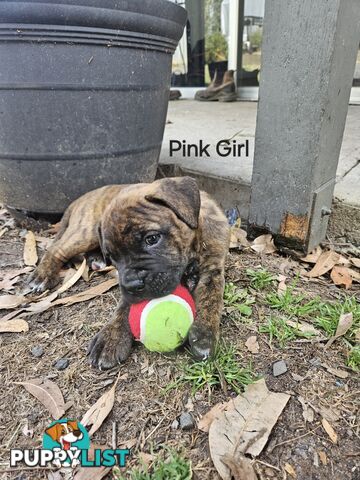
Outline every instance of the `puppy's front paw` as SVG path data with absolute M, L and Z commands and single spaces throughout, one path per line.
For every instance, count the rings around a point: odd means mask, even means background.
M 93 367 L 97 367 L 101 370 L 105 369 L 109 369 L 126 360 L 130 354 L 133 339 L 130 331 L 122 329 L 116 324 L 109 324 L 102 329 L 92 340 L 89 346 L 87 354 L 90 362 Z
M 215 349 L 215 339 L 214 335 L 212 331 L 208 326 L 201 324 L 194 323 L 190 329 L 188 339 L 189 346 L 191 353 L 195 360 L 201 361 L 209 358 L 213 356 Z
M 41 293 L 54 287 L 58 283 L 59 279 L 51 277 L 45 270 L 38 267 L 29 277 L 27 283 L 33 293 Z

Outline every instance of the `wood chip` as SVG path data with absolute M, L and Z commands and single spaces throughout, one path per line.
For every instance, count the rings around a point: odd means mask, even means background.
M 23 256 L 25 265 L 29 266 L 33 266 L 37 265 L 38 257 L 36 249 L 36 241 L 34 233 L 30 231 L 28 231 L 25 237 L 25 241 L 24 250 Z
M 325 467 L 328 463 L 328 460 L 325 452 L 323 451 L 319 451 L 318 454 L 321 462 Z
M 296 473 L 294 469 L 289 463 L 285 463 L 284 468 L 284 469 L 292 478 L 296 478 Z
M 331 367 L 325 364 L 323 364 L 323 367 L 331 374 L 339 378 L 344 379 L 348 378 L 349 374 L 347 371 Z

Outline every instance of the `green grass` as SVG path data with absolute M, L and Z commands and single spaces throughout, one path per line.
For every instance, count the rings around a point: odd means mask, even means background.
M 253 297 L 249 295 L 246 289 L 242 289 L 238 287 L 230 282 L 226 283 L 224 291 L 224 304 L 225 308 L 231 309 L 237 312 L 246 317 L 252 316 L 252 304 L 256 301 Z
M 355 371 L 360 371 L 360 345 L 355 345 L 350 351 L 348 355 L 347 361 L 347 365 Z
M 192 470 L 190 461 L 186 460 L 178 453 L 170 449 L 165 449 L 164 451 L 165 455 L 158 455 L 150 467 L 144 465 L 139 468 L 133 468 L 125 474 L 122 474 L 118 469 L 114 469 L 113 475 L 115 480 L 190 480 L 192 477 Z
M 250 280 L 250 286 L 256 290 L 263 290 L 273 285 L 276 279 L 271 273 L 264 269 L 252 270 L 254 269 L 246 269 L 246 273 Z
M 295 316 L 302 317 L 310 317 L 318 312 L 321 302 L 320 298 L 317 298 L 307 301 L 305 295 L 294 293 L 294 289 L 296 284 L 295 282 L 287 288 L 285 292 L 281 293 L 272 292 L 267 295 L 265 300 L 270 308 L 279 310 L 282 312 L 287 314 L 291 317 Z
M 216 387 L 226 385 L 238 394 L 244 390 L 245 386 L 255 381 L 256 377 L 253 372 L 251 365 L 244 367 L 240 365 L 236 350 L 232 345 L 227 346 L 223 343 L 219 343 L 214 358 L 199 362 L 183 363 L 180 367 L 179 377 L 173 382 L 169 384 L 165 391 L 167 392 L 182 385 L 190 386 L 193 395 L 200 390 L 207 388 L 209 393 Z
M 328 336 L 332 336 L 335 334 L 338 324 L 340 316 L 343 314 L 353 312 L 353 324 L 349 331 L 345 334 L 344 338 L 351 342 L 354 342 L 355 331 L 360 328 L 360 303 L 353 297 L 344 297 L 343 300 L 331 303 L 332 302 L 320 303 L 315 319 L 315 324 L 324 330 Z
M 285 347 L 288 342 L 300 337 L 301 338 L 308 338 L 312 336 L 312 334 L 303 332 L 287 324 L 285 319 L 271 316 L 267 321 L 267 324 L 259 326 L 259 333 L 268 333 L 270 340 L 270 344 L 276 339 L 281 347 Z

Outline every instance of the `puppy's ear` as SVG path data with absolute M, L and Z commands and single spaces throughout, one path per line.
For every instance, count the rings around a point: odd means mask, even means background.
M 45 433 L 49 435 L 53 441 L 59 441 L 61 434 L 61 425 L 58 423 L 50 427 L 45 430 Z
M 73 431 L 80 430 L 79 426 L 77 421 L 73 420 L 68 420 L 67 423 L 72 429 Z
M 196 229 L 198 227 L 198 223 L 200 207 L 200 193 L 196 181 L 190 177 L 165 178 L 153 183 L 155 191 L 145 196 L 146 200 L 164 205 L 172 210 L 176 215 L 180 219 L 192 229 Z
M 110 266 L 112 264 L 110 258 L 105 249 L 104 244 L 101 226 L 101 224 L 100 222 L 97 228 L 98 239 L 101 252 L 103 256 L 106 266 Z

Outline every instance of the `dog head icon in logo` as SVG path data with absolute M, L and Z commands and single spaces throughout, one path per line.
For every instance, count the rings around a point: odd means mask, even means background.
M 74 420 L 64 419 L 54 422 L 46 429 L 43 438 L 43 448 L 45 449 L 52 450 L 58 453 L 56 460 L 54 462 L 56 466 L 70 466 L 74 467 L 79 464 L 79 457 L 81 453 L 81 450 L 88 450 L 90 445 L 90 441 L 87 430 L 78 422 Z

